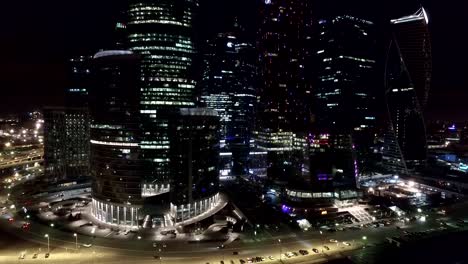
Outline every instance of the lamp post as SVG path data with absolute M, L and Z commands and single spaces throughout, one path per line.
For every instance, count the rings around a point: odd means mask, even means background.
M 75 237 L 75 241 L 76 251 L 78 250 L 78 239 L 77 241 L 78 237 L 77 233 L 74 233 L 73 236 Z
M 47 234 L 46 233 L 44 237 L 47 238 L 47 242 L 48 244 L 47 243 L 48 247 L 48 254 L 50 251 L 50 244 L 49 235 Z
M 278 239 L 279 246 L 280 250 L 280 256 L 279 257 L 281 263 L 282 261 L 282 252 L 281 239 Z
M 366 244 L 367 240 L 367 236 L 363 236 L 362 239 L 364 242 L 364 247 L 366 247 L 366 246 L 367 242 Z
M 324 254 L 324 244 L 323 233 L 321 230 L 319 231 L 322 244 L 321 250 L 322 248 L 322 254 Z

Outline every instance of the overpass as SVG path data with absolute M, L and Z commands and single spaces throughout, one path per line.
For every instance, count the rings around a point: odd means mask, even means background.
M 25 165 L 29 164 L 42 163 L 43 161 L 43 156 L 38 154 L 30 156 L 28 156 L 16 157 L 12 159 L 5 160 L 0 162 L 0 169 L 5 169 L 13 167 Z

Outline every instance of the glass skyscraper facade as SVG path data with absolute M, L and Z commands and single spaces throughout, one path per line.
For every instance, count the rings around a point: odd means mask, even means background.
M 186 220 L 205 212 L 217 204 L 219 197 L 218 193 L 219 189 L 219 149 L 220 145 L 219 140 L 219 118 L 215 110 L 206 108 L 182 108 L 178 115 L 174 116 L 171 126 L 171 147 L 170 151 L 171 163 L 171 171 L 173 178 L 173 186 L 171 192 L 171 207 L 170 214 L 175 223 Z
M 234 32 L 228 33 L 220 33 L 213 39 L 207 42 L 203 56 L 204 62 L 204 67 L 202 79 L 200 85 L 202 92 L 202 103 L 207 107 L 216 110 L 220 117 L 221 122 L 220 129 L 221 140 L 224 141 L 225 148 L 224 152 L 232 153 L 231 158 L 226 166 L 231 170 L 231 174 L 236 175 L 241 175 L 246 173 L 248 169 L 247 161 L 249 152 L 249 147 L 255 120 L 256 91 L 255 87 L 256 77 L 256 58 L 253 44 L 243 40 L 240 35 L 238 27 L 235 27 Z
M 383 157 L 385 165 L 390 172 L 399 173 L 407 173 L 424 164 L 427 157 L 427 147 L 426 130 L 424 116 L 424 108 L 426 104 L 430 87 L 432 66 L 431 59 L 431 49 L 428 26 L 428 17 L 425 10 L 421 7 L 415 14 L 391 20 L 390 24 L 392 35 L 387 53 L 385 68 L 385 91 L 389 120 L 389 130 L 385 138 Z
M 92 213 L 98 220 L 109 223 L 131 226 L 138 226 L 143 201 L 142 194 L 142 186 L 141 182 L 144 175 L 142 169 L 142 154 L 139 145 L 141 134 L 139 107 L 139 89 L 138 85 L 139 75 L 139 58 L 131 52 L 119 50 L 120 51 L 105 51 L 97 53 L 94 57 L 94 76 L 95 82 L 91 91 L 91 113 L 93 122 L 91 128 L 91 163 L 93 180 L 92 185 L 92 194 L 93 200 Z
M 306 73 L 305 68 L 308 56 L 308 41 L 310 37 L 312 22 L 307 1 L 295 0 L 280 1 L 274 0 L 263 2 L 260 13 L 261 18 L 258 36 L 259 68 L 262 82 L 259 88 L 259 118 L 258 123 L 261 128 L 276 131 L 283 131 L 302 132 L 306 130 L 309 116 L 309 98 L 311 98 L 311 86 L 306 80 Z
M 195 47 L 193 39 L 193 20 L 198 7 L 198 0 L 162 0 L 158 1 L 142 0 L 132 0 L 129 5 L 126 29 L 128 33 L 128 48 L 141 56 L 140 89 L 140 111 L 142 115 L 143 133 L 140 145 L 142 156 L 146 163 L 145 168 L 144 183 L 147 188 L 155 190 L 169 188 L 171 181 L 171 176 L 169 172 L 169 150 L 170 144 L 168 130 L 170 113 L 176 111 L 180 108 L 194 106 L 194 94 L 195 84 L 192 67 L 195 54 Z
M 356 187 L 357 178 L 359 173 L 358 168 L 364 164 L 373 144 L 376 115 L 374 106 L 378 87 L 376 75 L 376 51 L 375 26 L 373 22 L 350 15 L 341 15 L 320 19 L 318 23 L 315 36 L 317 45 L 315 50 L 317 79 L 314 91 L 314 105 L 316 117 L 314 125 L 311 148 L 311 172 L 313 181 L 332 181 L 334 187 Z M 324 170 L 323 165 L 329 162 L 323 163 L 319 161 L 331 160 L 330 168 Z M 325 160 L 320 156 L 326 156 Z
M 291 0 L 284 1 L 272 0 L 262 2 L 260 10 L 260 24 L 257 36 L 257 40 L 259 56 L 259 75 L 262 81 L 259 85 L 258 94 L 258 113 L 256 125 L 258 133 L 271 135 L 270 139 L 261 139 L 266 144 L 259 142 L 259 148 L 267 148 L 285 133 L 290 133 L 294 137 L 305 139 L 305 133 L 308 129 L 310 114 L 311 83 L 306 79 L 306 68 L 309 56 L 312 22 L 309 1 Z M 285 145 L 275 150 L 268 151 L 268 160 L 269 164 L 268 175 L 272 179 L 287 178 L 293 176 L 300 176 L 301 172 L 300 166 L 296 166 L 297 157 L 304 154 L 286 150 L 289 147 Z

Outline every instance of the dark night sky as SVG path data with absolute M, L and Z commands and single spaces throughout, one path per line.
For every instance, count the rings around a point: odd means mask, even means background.
M 89 54 L 101 48 L 109 46 L 112 34 L 114 18 L 124 5 L 125 0 L 69 0 L 65 1 L 5 0 L 0 5 L 0 47 L 3 53 L 0 62 L 0 85 L 1 97 L 0 112 L 11 112 L 30 109 L 47 105 L 60 103 L 65 80 L 64 61 L 72 55 Z M 422 4 L 426 7 L 430 16 L 433 51 L 433 84 L 430 97 L 428 113 L 431 118 L 444 118 L 468 120 L 468 57 L 467 53 L 468 43 L 468 0 L 423 0 Z M 233 15 L 238 14 L 251 28 L 255 28 L 256 0 L 200 0 L 204 6 L 208 7 L 202 15 L 203 35 L 212 34 L 223 29 Z M 412 0 L 386 0 L 388 4 L 379 5 L 383 12 L 395 14 L 409 14 L 415 9 L 407 3 Z M 364 12 L 374 12 L 373 7 L 364 5 Z M 349 3 L 353 0 L 343 0 L 343 3 Z M 372 2 L 384 2 L 380 0 Z

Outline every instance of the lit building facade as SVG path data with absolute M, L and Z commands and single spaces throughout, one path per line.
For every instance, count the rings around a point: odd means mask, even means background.
M 130 50 L 141 56 L 140 89 L 140 111 L 142 115 L 143 133 L 140 145 L 142 156 L 146 162 L 144 180 L 144 185 L 149 190 L 157 190 L 170 188 L 171 178 L 169 171 L 169 152 L 170 144 L 168 132 L 170 112 L 177 112 L 179 108 L 194 106 L 194 96 L 195 82 L 193 78 L 192 68 L 195 52 L 193 37 L 193 19 L 198 6 L 198 0 L 182 0 L 178 1 L 170 0 L 155 1 L 143 0 L 131 0 L 128 12 L 128 19 L 126 27 L 128 34 L 127 46 Z
M 315 112 L 316 116 L 314 136 L 309 140 L 313 141 L 310 150 L 311 174 L 313 181 L 330 181 L 332 186 L 342 188 L 356 188 L 357 177 L 359 172 L 357 168 L 365 164 L 374 141 L 375 113 L 375 99 L 378 88 L 376 81 L 376 52 L 375 27 L 373 22 L 349 15 L 341 15 L 319 20 L 315 36 L 317 43 L 315 52 L 317 73 L 316 85 L 314 91 Z
M 88 108 L 88 95 L 92 80 L 91 64 L 92 60 L 92 56 L 81 56 L 70 59 L 68 65 L 69 71 L 68 78 L 69 78 L 67 87 L 65 93 L 65 103 L 66 107 L 81 108 Z
M 89 112 L 82 109 L 84 108 L 44 108 L 44 153 L 45 173 L 49 181 L 54 181 L 68 180 L 80 177 L 85 177 L 89 176 L 89 171 L 90 167 L 89 162 Z
M 430 87 L 432 66 L 431 59 L 431 49 L 428 26 L 428 16 L 422 7 L 415 14 L 396 19 L 390 21 L 390 26 L 392 30 L 392 36 L 387 54 L 385 69 L 385 91 L 389 120 L 389 130 L 386 137 L 383 155 L 384 163 L 390 172 L 405 174 L 424 165 L 427 157 L 427 145 L 425 119 L 423 115 Z
M 310 118 L 311 87 L 310 83 L 306 78 L 306 64 L 310 55 L 309 51 L 310 47 L 312 20 L 310 16 L 310 7 L 308 1 L 292 0 L 283 1 L 275 0 L 268 0 L 261 3 L 261 19 L 258 33 L 259 73 L 262 82 L 259 86 L 258 101 L 257 130 L 273 135 L 277 133 L 291 132 L 299 136 L 307 131 Z M 278 178 L 282 175 L 273 175 L 275 171 L 292 170 L 299 174 L 300 168 L 291 168 L 295 155 L 291 152 L 268 153 L 270 157 L 283 157 L 270 160 L 271 167 L 276 169 L 270 170 L 273 174 L 269 173 L 269 177 Z M 288 167 L 281 170 L 282 165 Z
M 171 203 L 170 214 L 175 223 L 189 219 L 201 214 L 217 205 L 219 198 L 219 168 L 219 118 L 215 110 L 206 108 L 182 108 L 177 116 L 176 115 L 171 123 L 171 148 L 170 153 L 171 163 L 171 173 L 173 176 L 173 185 L 171 189 Z
M 141 216 L 140 212 L 143 204 L 142 191 L 142 181 L 144 177 L 142 153 L 139 144 L 141 140 L 141 134 L 139 106 L 139 57 L 128 51 L 101 51 L 94 56 L 93 69 L 95 82 L 91 91 L 91 101 L 90 105 L 92 118 L 91 137 L 92 193 L 92 213 L 94 217 L 103 222 L 128 226 L 138 226 Z
M 312 22 L 308 13 L 309 9 L 306 1 L 293 0 L 283 1 L 264 1 L 261 10 L 261 23 L 258 34 L 258 45 L 260 68 L 260 75 L 263 82 L 259 88 L 259 117 L 258 122 L 261 127 L 278 131 L 280 130 L 296 132 L 302 132 L 306 130 L 310 113 L 307 99 L 311 97 L 311 88 L 305 77 L 305 68 L 308 56 L 307 45 Z
M 220 131 L 221 139 L 225 144 L 226 151 L 231 153 L 230 158 L 226 166 L 230 168 L 230 174 L 235 175 L 240 175 L 245 174 L 248 170 L 248 161 L 250 141 L 255 120 L 256 91 L 255 86 L 256 71 L 255 62 L 256 58 L 253 45 L 240 39 L 238 32 L 233 33 L 221 33 L 215 38 L 207 43 L 204 54 L 204 69 L 203 76 L 200 86 L 202 93 L 202 101 L 206 107 L 216 110 L 220 117 Z

